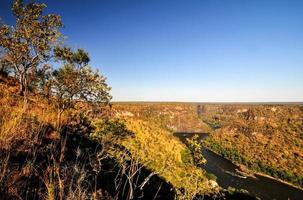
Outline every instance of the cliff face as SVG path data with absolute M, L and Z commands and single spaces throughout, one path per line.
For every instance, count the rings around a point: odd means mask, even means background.
M 117 116 L 155 121 L 174 132 L 211 132 L 210 136 L 206 144 L 210 148 L 231 160 L 235 162 L 243 164 L 256 171 L 262 172 L 298 185 L 302 186 L 303 176 L 303 105 L 249 105 L 245 104 L 241 105 L 237 104 L 192 104 L 164 103 L 152 104 L 146 103 L 144 104 L 115 104 L 113 107 Z
M 197 109 L 197 105 L 193 104 L 170 103 L 143 103 L 141 104 L 114 104 L 113 107 L 116 116 L 129 118 L 140 119 L 151 121 L 155 122 L 159 124 L 163 127 L 168 129 L 174 132 L 186 132 L 207 133 L 211 130 L 208 125 L 203 122 L 199 117 L 199 110 Z

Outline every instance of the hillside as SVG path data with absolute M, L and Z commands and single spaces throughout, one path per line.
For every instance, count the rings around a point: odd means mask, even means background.
M 29 96 L 26 108 L 22 97 L 17 95 L 18 87 L 10 77 L 1 77 L 0 88 L 1 86 L 0 101 L 3 106 L 0 107 L 0 141 L 1 145 L 0 152 L 0 182 L 1 186 L 0 199 L 59 199 L 63 198 L 96 199 L 130 199 L 142 196 L 146 199 L 193 199 L 199 195 L 206 199 L 227 199 L 240 198 L 255 199 L 246 194 L 236 191 L 229 191 L 221 190 L 211 176 L 193 162 L 193 154 L 189 148 L 173 135 L 172 126 L 177 131 L 204 131 L 205 125 L 197 116 L 192 105 L 181 105 L 176 107 L 169 105 L 158 105 L 155 109 L 150 105 L 141 110 L 139 104 L 131 108 L 117 105 L 112 108 L 105 106 L 91 106 L 83 102 L 77 102 L 74 108 L 63 113 L 60 117 L 60 127 L 58 127 L 58 112 L 55 106 L 39 94 L 33 94 Z M 163 108 L 166 112 L 160 116 L 156 113 Z M 190 123 L 185 126 L 180 125 L 186 122 L 188 118 Z M 136 114 L 135 110 L 139 111 L 142 115 Z M 168 126 L 167 121 L 161 119 L 170 119 Z M 176 118 L 169 117 L 172 113 Z M 153 110 L 147 113 L 145 109 Z
M 195 156 L 191 149 L 174 137 L 171 131 L 202 131 L 206 126 L 193 114 L 193 108 L 180 106 L 167 108 L 159 107 L 154 110 L 147 107 L 136 113 L 137 118 L 128 118 L 135 116 L 127 109 L 119 113 L 110 106 L 111 96 L 111 87 L 107 84 L 106 77 L 92 66 L 88 52 L 81 48 L 73 49 L 64 42 L 64 37 L 60 31 L 63 25 L 60 15 L 48 13 L 45 9 L 47 5 L 36 1 L 24 2 L 20 0 L 13 0 L 10 11 L 15 20 L 15 24 L 6 24 L 0 21 L 0 66 L 0 199 L 128 199 L 193 199 L 199 196 L 211 199 L 216 196 L 222 199 L 234 195 L 220 189 L 216 182 L 212 180 L 207 172 L 196 165 Z M 239 193 L 242 197 L 248 195 Z M 159 110 L 164 113 L 158 115 Z
M 209 148 L 232 161 L 238 164 L 241 164 L 256 172 L 261 172 L 269 175 L 292 183 L 298 186 L 302 186 L 303 168 L 303 140 L 302 136 L 303 130 L 303 107 L 300 105 L 260 105 L 256 104 L 252 105 L 244 104 L 219 104 L 161 103 L 125 104 L 117 104 L 112 105 L 116 115 L 125 117 L 129 119 L 143 119 L 149 121 L 153 121 L 173 132 L 211 133 L 204 144 Z
M 200 116 L 206 122 L 217 127 L 208 139 L 206 145 L 217 152 L 237 163 L 246 165 L 251 169 L 256 171 L 265 173 L 270 175 L 293 183 L 302 187 L 303 175 L 303 107 L 299 105 L 210 105 L 206 109 L 205 113 Z
M 134 119 L 141 119 L 145 120 L 152 121 L 173 132 L 178 132 L 207 133 L 211 131 L 210 127 L 200 119 L 197 113 L 197 107 L 195 104 L 177 103 L 124 103 L 113 103 L 113 110 L 115 111 L 115 115 Z
M 73 10 L 70 17 L 57 15 L 43 3 L 39 1 L 12 0 L 5 17 L 9 16 L 8 24 L 0 16 L 0 200 L 134 200 L 138 199 L 151 200 L 229 200 L 283 199 L 301 199 L 303 192 L 303 105 L 273 105 L 178 103 L 131 102 L 127 103 L 112 102 L 111 88 L 98 65 L 103 65 L 98 58 L 92 61 L 89 53 L 76 44 L 81 44 L 93 50 L 92 55 L 97 55 L 98 45 L 102 34 L 119 36 L 118 40 L 107 40 L 106 48 L 117 48 L 108 51 L 109 60 L 118 57 L 110 53 L 127 51 L 124 41 L 128 42 L 146 38 L 123 33 L 124 29 L 135 30 L 127 22 L 132 21 L 136 26 L 142 24 L 128 18 L 140 14 L 148 14 L 137 5 L 125 4 L 100 12 L 101 5 L 94 8 L 97 14 L 105 14 L 105 19 L 111 20 L 101 32 L 95 23 L 91 29 L 81 28 L 83 21 L 76 18 Z M 119 67 L 126 65 L 131 66 L 130 54 L 125 53 L 117 69 L 108 70 L 118 74 L 116 81 L 117 90 L 134 95 L 131 99 L 138 98 L 145 99 L 144 94 L 133 87 L 118 88 L 124 76 L 128 79 L 134 75 L 147 76 L 155 80 L 151 70 L 166 76 L 162 71 L 150 68 L 137 74 Z M 98 4 L 97 0 L 79 8 L 85 16 L 80 18 L 87 19 L 94 12 L 83 12 L 86 6 Z M 72 25 L 77 25 L 76 31 L 61 30 L 65 27 L 63 17 Z M 74 45 L 63 32 L 72 34 L 76 32 L 80 36 Z M 123 7 L 123 20 L 112 20 L 121 12 L 110 13 Z M 94 16 L 93 20 L 85 20 L 85 26 L 92 22 L 105 23 L 104 18 L 100 19 Z M 185 99 L 189 98 L 176 83 L 171 83 Z M 70 2 L 66 2 L 58 11 L 65 7 L 65 14 L 70 12 Z M 155 95 L 150 87 L 143 92 Z M 172 16 L 163 9 L 158 9 L 158 14 L 165 13 Z M 135 58 L 143 58 L 146 65 L 146 57 L 139 54 Z M 177 80 L 185 81 L 183 72 Z M 155 18 L 141 17 L 150 22 Z M 116 27 L 115 21 L 124 22 Z M 188 72 L 195 73 L 196 71 L 183 68 Z M 94 35 L 92 30 L 99 30 L 98 34 Z M 131 41 L 122 36 L 132 36 Z M 152 88 L 158 92 L 163 88 Z M 121 94 L 115 94 L 121 100 Z M 114 34 L 118 29 L 121 34 Z M 120 3 L 101 2 L 105 4 Z M 132 14 L 126 13 L 129 8 Z M 170 95 L 171 90 L 164 95 Z M 136 65 L 142 64 L 137 60 Z M 175 10 L 170 7 L 168 11 Z

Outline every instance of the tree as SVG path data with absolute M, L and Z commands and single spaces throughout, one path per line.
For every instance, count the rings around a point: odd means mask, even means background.
M 199 166 L 200 165 L 204 165 L 206 163 L 206 159 L 203 157 L 202 153 L 203 145 L 202 147 L 200 140 L 199 142 L 199 137 L 196 133 L 192 138 L 189 139 L 189 138 L 186 139 L 186 143 L 188 147 L 192 154 L 193 158 L 195 164 Z
M 63 65 L 64 66 L 53 72 L 52 87 L 52 91 L 56 99 L 58 110 L 58 120 L 60 125 L 61 114 L 66 110 L 73 107 L 78 101 L 83 101 L 90 104 L 95 103 L 99 104 L 101 103 L 108 104 L 111 98 L 109 93 L 110 87 L 106 83 L 106 78 L 97 71 L 93 71 L 88 64 L 89 60 L 90 60 L 88 55 L 83 49 L 78 49 L 75 53 L 69 48 L 59 48 L 59 47 L 55 49 L 55 55 L 57 59 L 63 61 Z
M 14 0 L 12 7 L 13 14 L 16 18 L 16 22 L 15 26 L 11 26 L 3 24 L 0 24 L 0 48 L 4 50 L 4 52 L 1 57 L 1 61 L 7 63 L 13 71 L 14 75 L 18 78 L 20 85 L 20 93 L 24 98 L 25 102 L 27 101 L 27 97 L 30 89 L 36 81 L 38 71 L 43 72 L 48 68 L 46 62 L 51 58 L 51 54 L 56 42 L 60 36 L 60 32 L 58 30 L 62 25 L 60 16 L 52 14 L 43 15 L 43 11 L 46 6 L 45 4 L 33 3 L 23 4 L 22 0 Z

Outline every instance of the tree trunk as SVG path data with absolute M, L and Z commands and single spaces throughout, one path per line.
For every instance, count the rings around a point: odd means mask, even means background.
M 20 85 L 20 95 L 23 96 L 24 104 L 24 109 L 27 109 L 28 95 L 28 89 L 27 82 L 26 78 L 25 73 L 21 73 L 23 74 L 20 74 L 20 79 L 19 77 Z
M 20 89 L 19 94 L 20 96 L 24 96 L 25 92 L 25 87 L 24 82 L 22 77 L 21 75 L 19 79 L 20 85 Z
M 64 110 L 59 108 L 58 110 L 57 121 L 57 125 L 58 131 L 60 129 L 61 123 L 61 118 L 62 114 L 64 111 Z

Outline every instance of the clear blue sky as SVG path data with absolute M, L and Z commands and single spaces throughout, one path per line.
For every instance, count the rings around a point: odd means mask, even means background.
M 68 37 L 67 41 L 73 48 L 84 47 L 90 54 L 93 67 L 98 68 L 108 78 L 108 82 L 112 87 L 113 100 L 122 101 L 142 100 L 147 101 L 303 101 L 303 0 L 258 0 L 170 0 L 69 0 L 49 0 L 44 2 L 48 4 L 48 11 L 61 15 L 65 26 L 61 31 Z M 10 0 L 0 0 L 0 15 L 6 23 L 12 23 L 12 17 L 9 12 Z

